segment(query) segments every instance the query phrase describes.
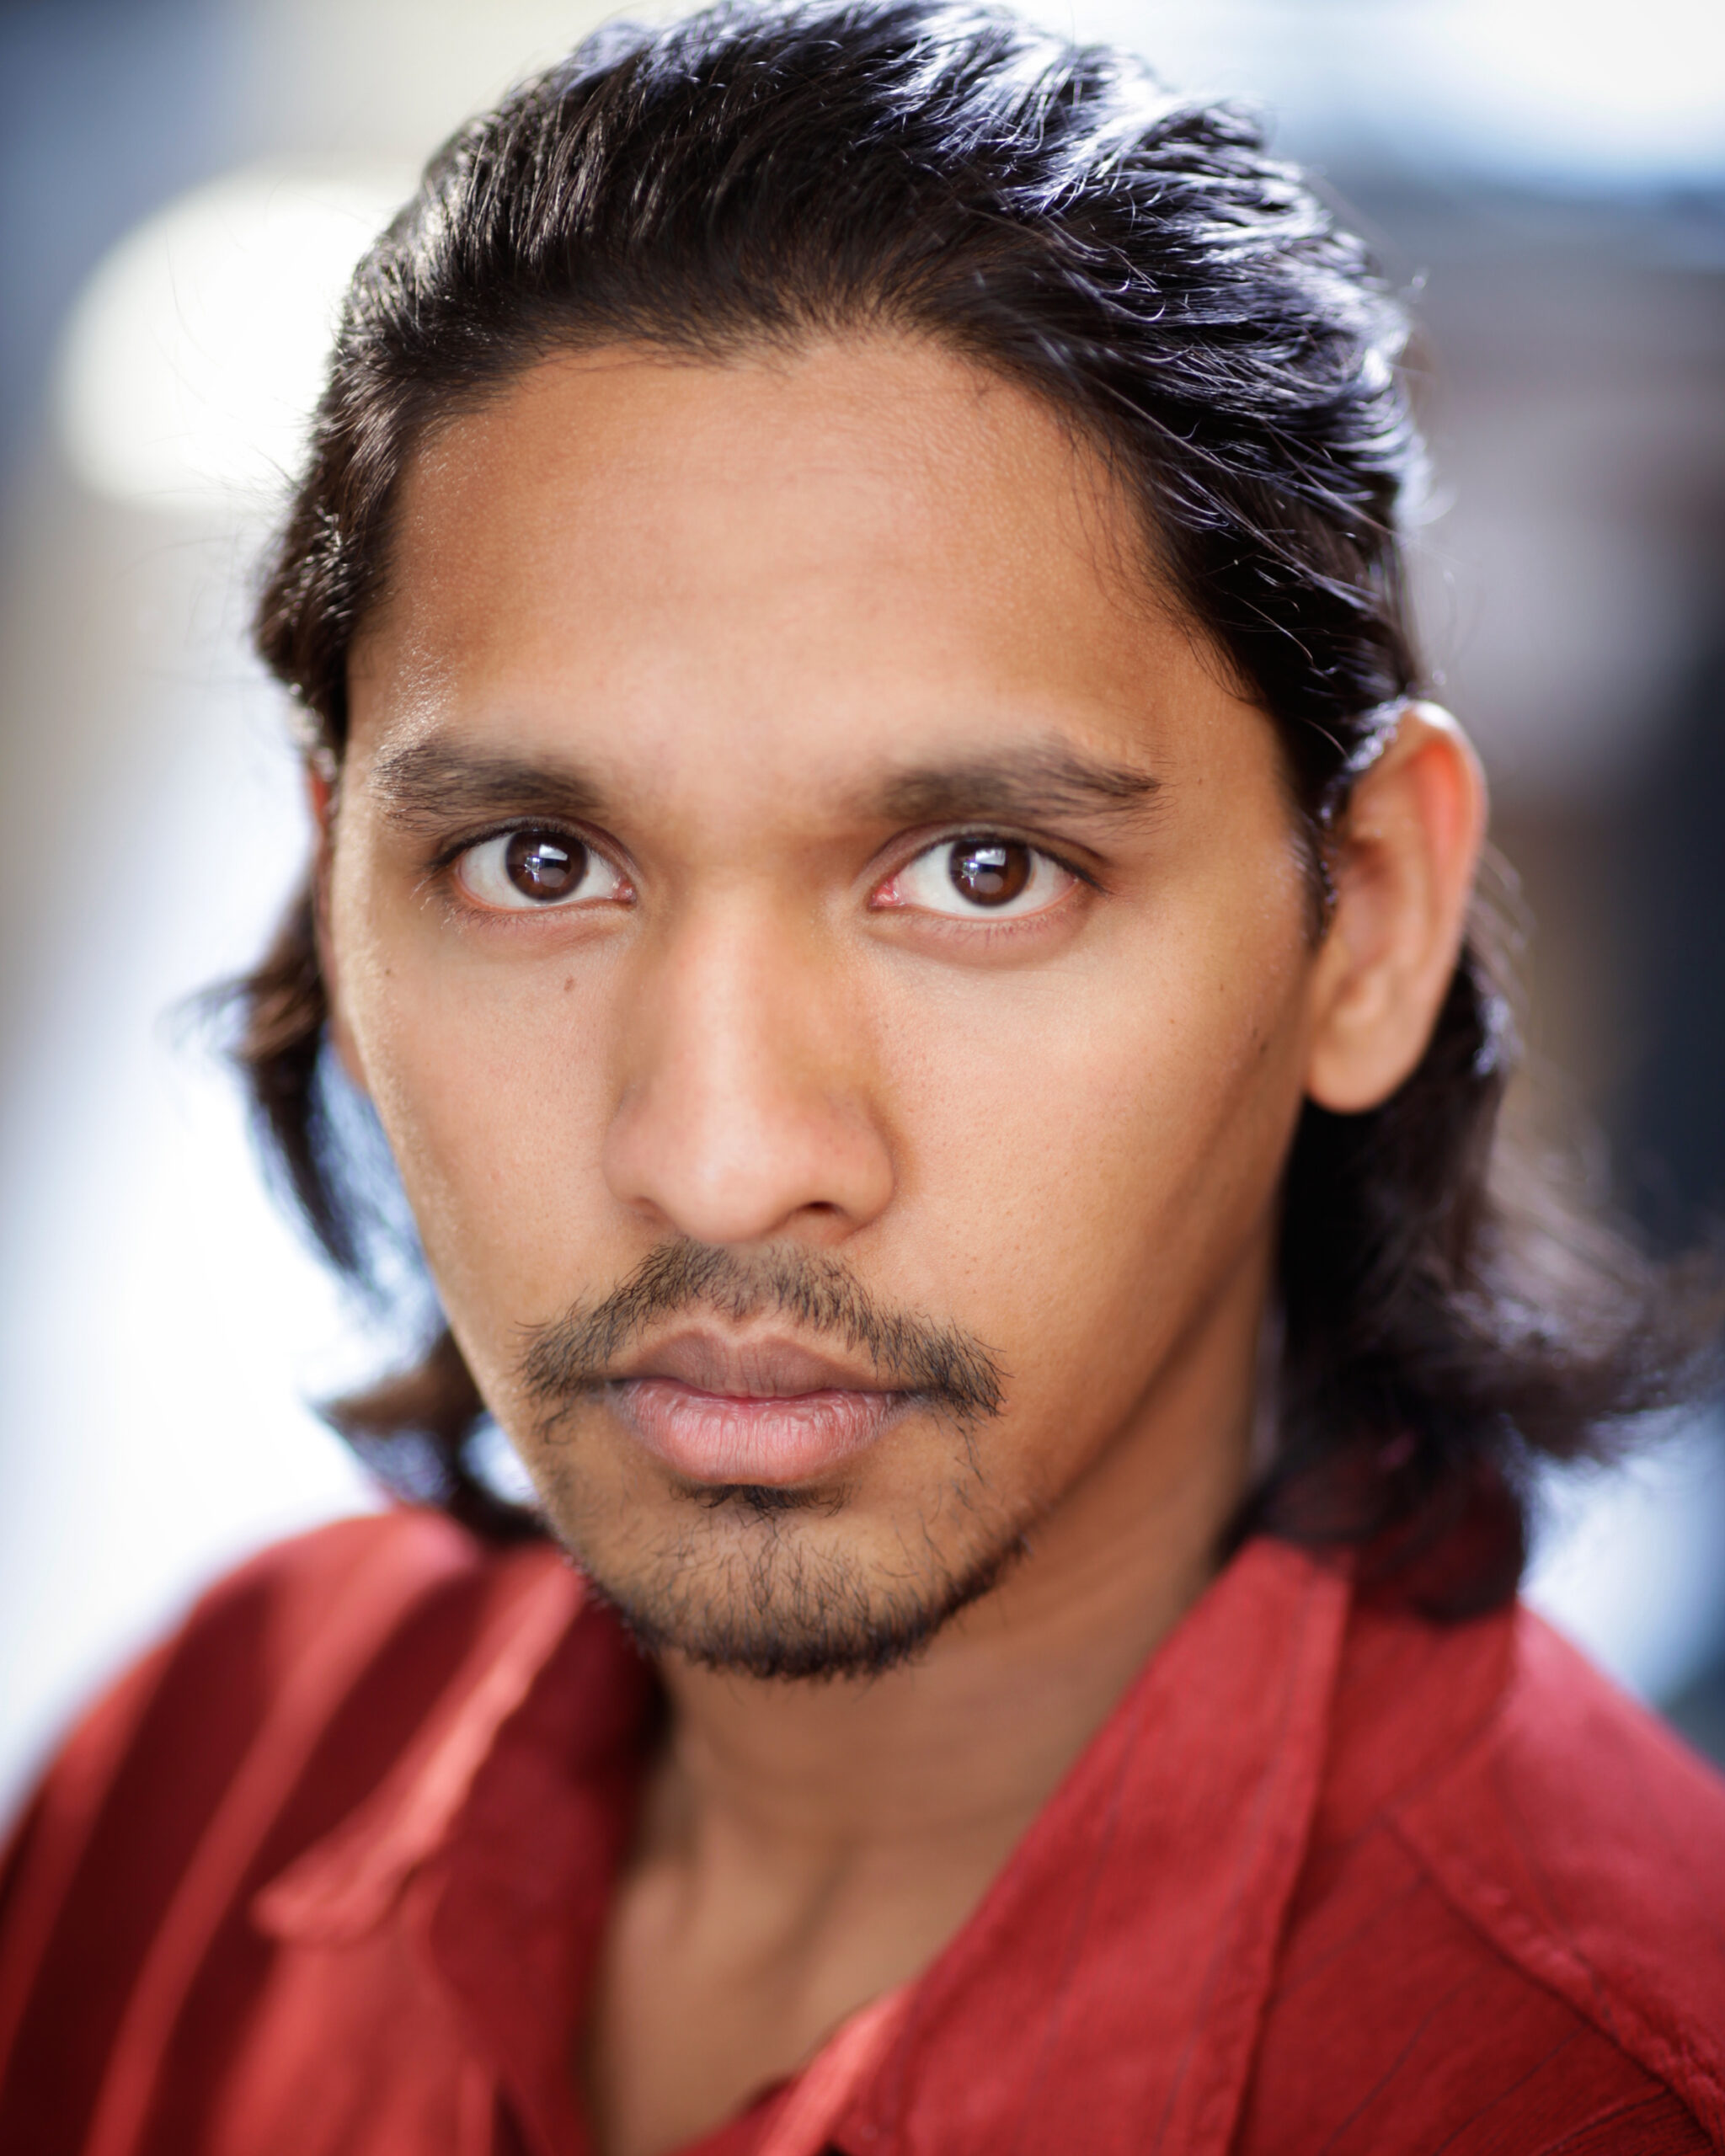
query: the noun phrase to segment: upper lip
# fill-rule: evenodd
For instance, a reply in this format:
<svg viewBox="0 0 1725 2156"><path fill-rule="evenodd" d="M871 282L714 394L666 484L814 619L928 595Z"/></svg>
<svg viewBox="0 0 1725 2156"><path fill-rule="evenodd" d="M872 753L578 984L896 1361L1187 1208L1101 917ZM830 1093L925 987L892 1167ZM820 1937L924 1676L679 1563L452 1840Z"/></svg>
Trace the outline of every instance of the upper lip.
<svg viewBox="0 0 1725 2156"><path fill-rule="evenodd" d="M879 1391L894 1390L882 1385L872 1368L865 1375L844 1362L788 1339L770 1337L738 1340L708 1330L692 1329L676 1333L629 1357L611 1374L616 1383L654 1378L669 1380L710 1394L735 1397L792 1397L822 1390Z"/></svg>

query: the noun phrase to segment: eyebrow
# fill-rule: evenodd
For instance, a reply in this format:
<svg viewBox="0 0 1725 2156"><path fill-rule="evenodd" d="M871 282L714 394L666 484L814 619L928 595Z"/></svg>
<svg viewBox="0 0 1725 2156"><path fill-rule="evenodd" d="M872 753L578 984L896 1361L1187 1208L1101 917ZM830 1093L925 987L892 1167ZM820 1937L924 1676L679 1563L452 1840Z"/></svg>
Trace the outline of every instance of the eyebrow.
<svg viewBox="0 0 1725 2156"><path fill-rule="evenodd" d="M1140 768L1093 759L1065 745L1037 744L954 764L915 767L895 774L865 798L867 806L886 820L908 825L986 818L1032 823L1049 818L1102 818L1124 822L1139 820L1153 811L1161 782Z"/></svg>
<svg viewBox="0 0 1725 2156"><path fill-rule="evenodd" d="M542 814L562 819L602 821L606 801L601 788L574 768L561 763L472 750L433 738L384 749L371 766L371 782L392 822L410 830L441 831L451 816L495 814Z"/></svg>
<svg viewBox="0 0 1725 2156"><path fill-rule="evenodd" d="M956 762L901 769L857 792L849 805L859 817L902 825L989 819L1033 824L1053 817L1134 822L1153 812L1162 782L1140 768L1089 757L1068 746L1036 744ZM371 781L391 822L412 831L441 831L452 815L526 814L604 824L608 819L608 799L601 787L570 765L467 749L434 737L384 749L371 766Z"/></svg>

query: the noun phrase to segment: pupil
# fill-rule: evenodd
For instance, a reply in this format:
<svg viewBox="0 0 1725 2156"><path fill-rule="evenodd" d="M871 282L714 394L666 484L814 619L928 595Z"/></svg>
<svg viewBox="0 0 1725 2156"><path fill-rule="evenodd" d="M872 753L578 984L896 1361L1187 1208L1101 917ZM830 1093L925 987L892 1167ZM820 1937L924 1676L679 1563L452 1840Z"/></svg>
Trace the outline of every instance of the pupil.
<svg viewBox="0 0 1725 2156"><path fill-rule="evenodd" d="M585 848L541 833L521 832L511 836L505 851L505 870L511 883L522 894L542 901L562 898L578 885L585 867Z"/></svg>
<svg viewBox="0 0 1725 2156"><path fill-rule="evenodd" d="M959 842L953 846L949 862L949 878L955 888L969 900L987 905L1003 905L1021 894L1031 880L1033 863L1031 848L1020 842L989 841Z"/></svg>

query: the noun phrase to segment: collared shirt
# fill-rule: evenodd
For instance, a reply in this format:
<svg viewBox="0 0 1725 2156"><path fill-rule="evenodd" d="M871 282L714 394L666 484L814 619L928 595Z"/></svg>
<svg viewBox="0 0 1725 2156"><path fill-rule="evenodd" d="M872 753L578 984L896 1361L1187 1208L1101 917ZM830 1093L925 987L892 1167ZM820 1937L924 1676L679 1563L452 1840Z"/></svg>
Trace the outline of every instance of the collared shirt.
<svg viewBox="0 0 1725 2156"><path fill-rule="evenodd" d="M698 2156L1557 2156L1725 2149L1725 1793L1710 1772L1523 1609L1445 1629L1355 1595L1345 1573L1288 1545L1259 1540L1236 1556L1143 1668L969 1918L921 1976L836 2030L808 2068L699 2143ZM0 1894L0 2148L32 2156L581 2156L589 2145L571 2063L660 1708L651 1671L549 1549L489 1553L440 1517L406 1512L340 1525L268 1553L225 1582L88 1717L58 1758L16 1833Z"/></svg>

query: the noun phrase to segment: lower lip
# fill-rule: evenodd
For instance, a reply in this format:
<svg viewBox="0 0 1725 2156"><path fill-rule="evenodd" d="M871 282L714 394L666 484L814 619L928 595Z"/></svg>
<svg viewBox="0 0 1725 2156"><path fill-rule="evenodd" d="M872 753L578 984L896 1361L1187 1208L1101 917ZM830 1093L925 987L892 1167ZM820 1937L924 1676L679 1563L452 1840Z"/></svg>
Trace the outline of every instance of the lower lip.
<svg viewBox="0 0 1725 2156"><path fill-rule="evenodd" d="M895 1393L832 1389L785 1396L737 1396L705 1392L669 1379L649 1378L620 1382L609 1390L627 1424L645 1449L680 1477L695 1483L790 1486L829 1475L876 1440L900 1412L904 1396Z"/></svg>

